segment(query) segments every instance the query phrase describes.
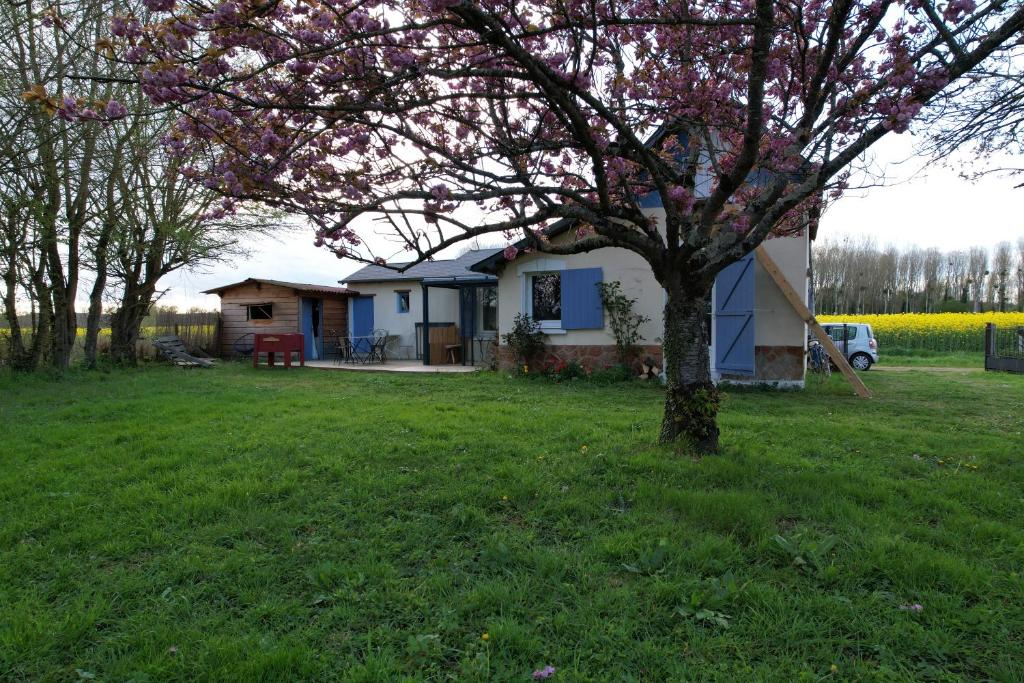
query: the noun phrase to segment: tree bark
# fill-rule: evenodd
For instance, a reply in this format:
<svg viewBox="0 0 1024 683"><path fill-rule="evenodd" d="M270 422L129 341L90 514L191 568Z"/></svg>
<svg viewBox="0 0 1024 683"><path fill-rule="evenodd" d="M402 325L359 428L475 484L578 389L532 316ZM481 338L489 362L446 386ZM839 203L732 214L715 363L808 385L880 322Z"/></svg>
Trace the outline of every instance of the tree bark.
<svg viewBox="0 0 1024 683"><path fill-rule="evenodd" d="M155 283L146 283L142 287L126 286L119 308L111 315L111 358L114 363L135 366L138 360L137 347L141 331L141 326L150 307L155 291Z"/></svg>
<svg viewBox="0 0 1024 683"><path fill-rule="evenodd" d="M102 310L102 296L105 289L107 276L105 258L102 263L97 258L97 267L96 278L90 294L84 345L84 354L85 366L89 369L97 368L98 340Z"/></svg>
<svg viewBox="0 0 1024 683"><path fill-rule="evenodd" d="M84 348L85 364L88 369L95 369L97 364L97 352L100 323L103 308L102 297L105 290L108 276L108 249L114 227L112 221L106 221L95 248L95 271L96 277L90 295Z"/></svg>
<svg viewBox="0 0 1024 683"><path fill-rule="evenodd" d="M666 292L664 319L663 349L666 378L666 401L660 437L662 444L685 439L699 452L711 453L717 451L719 436L717 421L719 393L711 378L707 319L710 285L690 285L680 280L663 282Z"/></svg>

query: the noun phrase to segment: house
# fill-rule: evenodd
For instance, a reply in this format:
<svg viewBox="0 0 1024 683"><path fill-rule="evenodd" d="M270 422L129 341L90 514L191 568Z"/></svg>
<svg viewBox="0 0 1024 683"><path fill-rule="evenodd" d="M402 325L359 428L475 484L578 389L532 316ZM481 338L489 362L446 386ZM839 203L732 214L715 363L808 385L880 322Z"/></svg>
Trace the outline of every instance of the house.
<svg viewBox="0 0 1024 683"><path fill-rule="evenodd" d="M624 293L637 301L635 311L649 319L640 331L640 353L661 366L664 294L645 259L628 249L610 248L560 257L541 253L522 253L508 262L503 250L471 251L456 259L418 264L399 274L385 267L367 266L347 278L343 284L359 288L361 296L353 299L352 330L354 334L378 325L401 333L406 357L423 358L425 363L452 362L456 357L436 349L439 342L447 351L460 342L462 362L474 355L472 343L487 335L496 342L499 364L512 365L509 351L499 338L510 330L516 314L524 313L539 322L546 335L547 363L576 361L595 368L616 363L615 341L604 315L596 283L618 281ZM753 253L722 271L715 281L710 309L710 352L712 379L800 386L804 382L807 324ZM811 241L815 223L811 221L798 235L767 239L760 248L776 265L804 305L808 304ZM666 213L656 192L641 198L640 207L664 229ZM709 162L699 167L694 187L697 197L708 197L715 178ZM574 223L565 219L548 228L546 235L555 244L573 239ZM771 179L766 171L754 171L747 180L756 185ZM653 134L647 144L654 144L669 131L664 127ZM686 134L677 134L682 148L687 146ZM435 325L449 332L435 336ZM425 353L433 338L435 348ZM432 330L425 338L422 327Z"/></svg>
<svg viewBox="0 0 1024 683"><path fill-rule="evenodd" d="M202 293L219 295L221 314L220 347L221 355L229 357L251 352L255 333L289 333L302 332L305 336L305 358L316 359L325 357L332 336L348 334L349 301L356 293L341 287L253 278L242 281L207 290Z"/></svg>
<svg viewBox="0 0 1024 683"><path fill-rule="evenodd" d="M470 250L455 259L428 261L416 264L401 272L394 270L407 264L397 263L389 267L369 265L343 279L345 287L358 288L358 293L351 301L349 333L354 337L369 336L373 330L384 330L395 339L389 350L389 357L403 359L423 359L425 352L428 365L449 362L480 362L487 357L497 336L497 276L474 271L469 267L494 255L500 250ZM424 320L429 324L430 334L423 336Z"/></svg>
<svg viewBox="0 0 1024 683"><path fill-rule="evenodd" d="M471 266L473 270L498 277L498 327L501 334L509 330L516 315L523 313L538 321L546 335L546 363L575 361L594 368L617 363L615 340L607 324L596 283L619 281L624 294L636 300L634 310L649 320L640 328L640 355L662 365L663 310L665 295L646 261L636 253L622 248L606 248L587 253L557 256L537 252L521 254L509 262L501 251ZM800 387L804 380L807 326L757 259L751 254L721 272L714 285L710 310L710 352L712 377L716 381L763 382ZM808 229L795 236L769 239L762 246L807 304L810 248ZM549 230L549 238L556 244L570 238L570 225ZM663 223L665 210L653 206L646 211ZM498 352L504 366L511 363L510 354L502 344Z"/></svg>
<svg viewBox="0 0 1024 683"><path fill-rule="evenodd" d="M635 311L650 320L641 328L640 353L660 364L664 293L643 257L625 249L610 248L566 256L524 252L510 262L499 249L470 251L456 259L424 262L400 273L381 266L367 266L347 277L342 284L360 292L351 299L350 331L355 337L377 327L400 336L401 358L423 358L425 363L472 362L489 357L482 342L496 343L500 365L511 366L511 355L499 337L509 331L516 314L524 313L539 322L546 335L546 363L575 361L593 368L617 363L614 337L608 327L596 283L618 281L626 295L637 300ZM753 381L800 386L804 380L807 326L753 254L722 271L716 281L711 302L711 369L714 380ZM806 303L809 279L809 235L807 229L796 236L769 239L762 245ZM554 244L572 238L571 224L563 222L548 232ZM665 211L654 203L645 210L663 222ZM460 347L458 355L449 355L437 345ZM423 338L425 323L432 332Z"/></svg>

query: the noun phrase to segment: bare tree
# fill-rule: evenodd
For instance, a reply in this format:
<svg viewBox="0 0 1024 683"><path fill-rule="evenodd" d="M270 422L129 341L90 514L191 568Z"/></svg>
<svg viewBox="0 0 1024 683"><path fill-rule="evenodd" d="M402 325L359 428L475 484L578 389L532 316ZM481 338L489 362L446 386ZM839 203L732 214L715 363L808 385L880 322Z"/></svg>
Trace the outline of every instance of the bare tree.
<svg viewBox="0 0 1024 683"><path fill-rule="evenodd" d="M170 113L153 106L134 80L126 77L129 67L113 60L100 49L110 38L110 16L133 11L143 17L146 9L117 0L78 0L50 5L31 0L22 3L5 3L0 10L0 63L8 74L0 80L0 184L3 194L3 252L4 314L11 328L12 354L24 368L36 367L44 356L57 368L67 368L78 333L78 293L91 274L84 346L86 366L96 365L100 324L105 299L113 295L119 307L111 328L115 360L133 362L142 319L157 296L158 279L178 268L193 268L235 252L240 236L266 231L267 219L247 211L228 212L214 203L220 199L200 184L187 182L183 174L188 158L172 159L163 143L173 123ZM19 302L33 307L31 345L27 345L19 323Z"/></svg>
<svg viewBox="0 0 1024 683"><path fill-rule="evenodd" d="M972 247L968 254L968 282L974 312L980 312L989 273L988 264L988 253L986 249L979 247Z"/></svg>
<svg viewBox="0 0 1024 683"><path fill-rule="evenodd" d="M1018 310L1024 311L1024 237L1020 237L1017 243L1017 260L1016 271L1017 293L1016 297Z"/></svg>
<svg viewBox="0 0 1024 683"><path fill-rule="evenodd" d="M1000 311L1007 311L1007 288L1008 280L1012 274L1013 248L1009 241L1002 241L995 246L992 259L992 276L994 280L994 290L989 293L990 301L994 296L998 301L998 307Z"/></svg>
<svg viewBox="0 0 1024 683"><path fill-rule="evenodd" d="M819 312L852 313L932 312L949 308L964 310L967 306L980 310L982 303L991 308L997 301L1001 310L1008 308L1015 295L1019 305L1024 281L1021 264L1024 260L1024 237L1018 244L1016 253L1008 242L997 244L993 250L991 273L989 269L989 248L979 246L966 250L943 251L934 248L924 249L915 246L900 250L891 244L880 250L869 236L855 239L847 237L817 242L815 249L812 279Z"/></svg>

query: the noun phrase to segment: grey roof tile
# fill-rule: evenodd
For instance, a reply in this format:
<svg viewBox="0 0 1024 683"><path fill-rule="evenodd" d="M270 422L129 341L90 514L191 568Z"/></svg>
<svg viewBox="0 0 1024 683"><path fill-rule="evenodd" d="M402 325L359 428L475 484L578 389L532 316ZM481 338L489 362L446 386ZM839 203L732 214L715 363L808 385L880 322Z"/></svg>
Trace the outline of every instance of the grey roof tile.
<svg viewBox="0 0 1024 683"><path fill-rule="evenodd" d="M480 274L471 270L470 266L501 251L501 249L472 250L454 259L427 261L414 265L404 272L398 272L388 267L369 265L344 278L340 282L351 284L364 282L403 281L420 281L424 279L470 277L479 278ZM394 263L393 267L401 267L405 263Z"/></svg>

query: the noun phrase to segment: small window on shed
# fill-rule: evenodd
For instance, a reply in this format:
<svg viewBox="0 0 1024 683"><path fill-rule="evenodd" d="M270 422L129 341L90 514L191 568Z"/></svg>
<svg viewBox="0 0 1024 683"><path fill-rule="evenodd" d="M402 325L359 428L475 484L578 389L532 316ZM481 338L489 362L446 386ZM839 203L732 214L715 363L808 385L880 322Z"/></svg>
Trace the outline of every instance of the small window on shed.
<svg viewBox="0 0 1024 683"><path fill-rule="evenodd" d="M396 301L397 313L403 314L410 312L410 291L396 291Z"/></svg>
<svg viewBox="0 0 1024 683"><path fill-rule="evenodd" d="M269 304L256 304L247 306L247 320L273 320L273 305L268 303Z"/></svg>

